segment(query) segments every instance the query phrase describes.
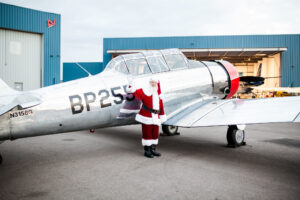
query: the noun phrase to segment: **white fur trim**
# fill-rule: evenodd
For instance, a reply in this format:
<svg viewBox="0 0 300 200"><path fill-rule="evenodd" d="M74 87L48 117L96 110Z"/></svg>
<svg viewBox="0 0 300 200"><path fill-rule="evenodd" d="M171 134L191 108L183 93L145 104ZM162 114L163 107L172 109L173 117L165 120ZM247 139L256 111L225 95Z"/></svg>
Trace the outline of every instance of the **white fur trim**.
<svg viewBox="0 0 300 200"><path fill-rule="evenodd" d="M160 118L161 123L162 123L166 121L167 121L167 116L165 115L161 115L159 116Z"/></svg>
<svg viewBox="0 0 300 200"><path fill-rule="evenodd" d="M157 92L154 92L152 96L153 109L158 110L159 110L159 97Z"/></svg>
<svg viewBox="0 0 300 200"><path fill-rule="evenodd" d="M120 113L137 113L141 110L136 110L124 109L120 109Z"/></svg>
<svg viewBox="0 0 300 200"><path fill-rule="evenodd" d="M165 95L164 94L160 94L159 97L162 101L163 100L165 99Z"/></svg>
<svg viewBox="0 0 300 200"><path fill-rule="evenodd" d="M145 146L157 145L158 143L158 139L154 140L153 139L145 140L147 139L142 139L142 145Z"/></svg>
<svg viewBox="0 0 300 200"><path fill-rule="evenodd" d="M137 114L135 118L135 120L141 123L146 124L150 124L161 125L161 123L160 119L157 118L155 119L156 118L146 117L139 114Z"/></svg>
<svg viewBox="0 0 300 200"><path fill-rule="evenodd" d="M152 144L155 145L159 144L158 143L158 139L154 140L152 140Z"/></svg>
<svg viewBox="0 0 300 200"><path fill-rule="evenodd" d="M151 146L152 144L152 140L150 140L142 139L142 145L145 146Z"/></svg>

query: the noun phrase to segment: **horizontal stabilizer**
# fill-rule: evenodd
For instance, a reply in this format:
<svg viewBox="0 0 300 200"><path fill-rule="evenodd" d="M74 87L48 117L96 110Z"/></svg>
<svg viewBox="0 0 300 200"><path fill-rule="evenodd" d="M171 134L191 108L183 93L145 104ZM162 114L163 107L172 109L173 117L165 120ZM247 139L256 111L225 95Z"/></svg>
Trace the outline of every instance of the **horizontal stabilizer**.
<svg viewBox="0 0 300 200"><path fill-rule="evenodd" d="M20 109L23 109L31 107L39 104L42 102L40 98L37 94L28 92L21 92L14 90L7 85L4 81L0 79L0 115L1 115L9 111L18 106L19 106Z"/></svg>
<svg viewBox="0 0 300 200"><path fill-rule="evenodd" d="M7 98L11 98L13 97L12 101L4 105L1 105L0 103L0 115L4 114L5 113L18 106L21 108L19 109L23 109L31 107L38 105L42 102L39 97L38 98L35 94L31 94L29 93L27 94L19 94L15 96L7 96ZM6 97L1 97L1 99L5 98Z"/></svg>

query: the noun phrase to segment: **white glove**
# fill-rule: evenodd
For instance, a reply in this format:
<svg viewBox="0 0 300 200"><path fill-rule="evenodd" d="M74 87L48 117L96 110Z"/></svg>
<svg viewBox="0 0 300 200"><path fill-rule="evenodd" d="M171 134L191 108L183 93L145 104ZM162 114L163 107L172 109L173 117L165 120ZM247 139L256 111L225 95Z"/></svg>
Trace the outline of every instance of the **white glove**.
<svg viewBox="0 0 300 200"><path fill-rule="evenodd" d="M129 75L127 79L128 79L129 85L127 86L127 90L129 93L133 93L134 91L133 84L133 80L134 80L132 75Z"/></svg>

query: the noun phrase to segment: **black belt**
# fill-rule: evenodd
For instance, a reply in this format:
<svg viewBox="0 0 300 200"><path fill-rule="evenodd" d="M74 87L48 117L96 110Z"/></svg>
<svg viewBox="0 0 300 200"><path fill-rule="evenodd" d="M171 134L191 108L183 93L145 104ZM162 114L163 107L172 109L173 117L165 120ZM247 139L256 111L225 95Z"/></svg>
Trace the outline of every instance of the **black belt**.
<svg viewBox="0 0 300 200"><path fill-rule="evenodd" d="M142 105L142 108L145 110L155 114L160 114L160 110L151 109L144 105Z"/></svg>

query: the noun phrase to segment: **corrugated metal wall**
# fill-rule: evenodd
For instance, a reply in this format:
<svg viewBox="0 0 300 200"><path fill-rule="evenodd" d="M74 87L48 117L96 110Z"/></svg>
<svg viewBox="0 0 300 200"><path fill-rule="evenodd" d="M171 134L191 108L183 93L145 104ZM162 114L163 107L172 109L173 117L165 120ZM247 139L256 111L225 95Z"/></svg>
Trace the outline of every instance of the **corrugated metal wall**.
<svg viewBox="0 0 300 200"><path fill-rule="evenodd" d="M81 78L86 77L88 77L88 74L75 63L63 63L63 82L65 82ZM103 66L102 62L79 62L78 64L86 70L91 74L94 75L99 73L103 71Z"/></svg>
<svg viewBox="0 0 300 200"><path fill-rule="evenodd" d="M23 32L0 29L0 41L4 40L0 45L5 48L0 48L0 57L1 61L0 70L0 77L11 87L20 90L29 90L36 89L41 87L42 55L42 34Z"/></svg>
<svg viewBox="0 0 300 200"><path fill-rule="evenodd" d="M60 82L60 47L61 19L61 15L57 14L45 12L14 6L2 3L0 3L0 28L29 32L38 33L42 34L43 44L43 86L46 86ZM49 20L53 21L55 18L55 26L48 28L47 25L47 21Z"/></svg>
<svg viewBox="0 0 300 200"><path fill-rule="evenodd" d="M300 87L300 34L288 34L286 35L252 35L230 36L204 36L182 37L156 37L134 38L104 38L103 45L103 64L105 67L111 58L111 55L107 53L107 50L128 49L153 49L176 48L260 48L283 47L289 48L288 50L282 53L281 65L282 81L281 86L287 86L291 85L295 87Z"/></svg>

